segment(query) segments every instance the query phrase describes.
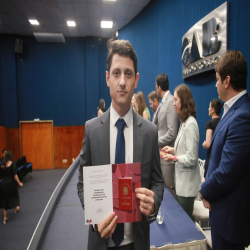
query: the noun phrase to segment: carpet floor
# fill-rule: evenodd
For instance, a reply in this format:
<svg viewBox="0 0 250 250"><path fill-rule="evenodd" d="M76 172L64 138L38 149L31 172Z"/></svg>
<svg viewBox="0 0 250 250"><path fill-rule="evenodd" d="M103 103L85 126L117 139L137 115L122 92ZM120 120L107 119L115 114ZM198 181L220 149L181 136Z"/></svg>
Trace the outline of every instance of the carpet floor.
<svg viewBox="0 0 250 250"><path fill-rule="evenodd" d="M53 170L33 170L32 177L27 180L23 187L18 189L19 190L20 204L20 211L16 214L14 214L14 210L8 210L7 214L9 221L3 226L3 214L4 213L0 212L0 233L1 237L0 244L0 250L22 250L27 249L28 245L40 218L55 188L67 169L55 169Z"/></svg>

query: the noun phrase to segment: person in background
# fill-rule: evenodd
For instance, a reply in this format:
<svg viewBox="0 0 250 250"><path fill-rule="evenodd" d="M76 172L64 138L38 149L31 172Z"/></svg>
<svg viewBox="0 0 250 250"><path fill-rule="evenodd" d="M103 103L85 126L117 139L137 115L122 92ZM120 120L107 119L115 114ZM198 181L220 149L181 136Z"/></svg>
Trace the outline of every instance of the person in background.
<svg viewBox="0 0 250 250"><path fill-rule="evenodd" d="M206 123L206 140L205 140L202 145L204 147L202 148L209 149L211 142L213 133L220 119L219 114L220 116L221 110L221 109L223 106L219 99L213 99L210 103L209 105L208 114L213 119ZM204 178L206 175L209 161L209 157L207 155L207 159L205 165Z"/></svg>
<svg viewBox="0 0 250 250"><path fill-rule="evenodd" d="M159 97L156 92L157 91L152 91L148 96L150 107L154 113L152 120L153 123L157 125L158 121L158 113L160 108L160 104Z"/></svg>
<svg viewBox="0 0 250 250"><path fill-rule="evenodd" d="M200 180L200 173L198 161L199 137L199 130L198 125L196 119L196 112L195 103L191 92L189 88L186 84L181 84L175 88L174 96L174 100L173 104L178 115L181 123L177 137L175 141L174 148L167 146L163 148L163 149L167 154L162 157L164 161L171 162L171 161L175 162L175 183L176 193L178 197L178 201L181 206L189 216L192 219L193 210L195 197L197 196L199 190Z"/></svg>
<svg viewBox="0 0 250 250"><path fill-rule="evenodd" d="M162 73L157 76L155 80L155 85L157 94L160 100L162 98L160 110L158 112L158 122L157 126L158 130L158 143L159 149L163 148L164 146L168 146L173 147L177 134L179 126L179 120L178 115L175 110L173 104L174 99L169 89L169 80L166 74ZM165 185L168 190L176 200L178 200L176 195L174 177L175 168L173 162L167 162L161 159L161 167L164 181Z"/></svg>
<svg viewBox="0 0 250 250"><path fill-rule="evenodd" d="M148 120L151 120L151 118L149 110L146 104L145 97L143 93L144 92L138 91L140 92L137 92L135 97L136 101L137 110L139 115L144 116L142 117Z"/></svg>
<svg viewBox="0 0 250 250"><path fill-rule="evenodd" d="M134 93L131 100L131 105L134 111L137 113L136 100L135 96L136 98L136 94Z"/></svg>
<svg viewBox="0 0 250 250"><path fill-rule="evenodd" d="M216 78L216 86L219 97L224 103L224 113L214 132L208 154L210 159L205 181L201 184L200 197L203 202L204 207L210 210L209 214L211 227L212 245L213 250L230 249L244 250L250 243L250 156L250 99L247 90L247 83L248 67L243 54L238 51L228 51L219 58L215 66Z"/></svg>
<svg viewBox="0 0 250 250"><path fill-rule="evenodd" d="M5 155L6 151L6 149L3 149L2 152L2 159Z"/></svg>
<svg viewBox="0 0 250 250"><path fill-rule="evenodd" d="M2 158L0 158L0 165L2 160L2 159L4 156L6 152L6 149L3 149L2 152Z"/></svg>
<svg viewBox="0 0 250 250"><path fill-rule="evenodd" d="M88 250L115 250L119 249L128 250L150 250L150 223L154 221L163 198L164 186L161 172L159 152L157 143L158 137L156 126L133 111L131 104L131 99L138 84L139 74L137 71L137 56L132 46L129 41L121 40L114 40L110 39L108 42L108 50L106 80L110 93L112 101L110 108L101 116L93 119L86 122L83 146L80 155L80 164L77 188L82 207L84 210L83 169L86 166L92 166L119 163L128 163L141 162L141 188L136 189L136 197L139 201L142 218L140 222L122 223L117 224L117 216L114 211L98 225L89 226L88 245Z"/></svg>
<svg viewBox="0 0 250 250"><path fill-rule="evenodd" d="M105 100L104 99L100 99L99 103L99 107L97 116L99 116L105 112Z"/></svg>
<svg viewBox="0 0 250 250"><path fill-rule="evenodd" d="M3 210L4 217L3 224L5 224L9 220L7 216L7 210L10 209L14 208L14 213L17 213L19 210L19 206L20 204L18 190L17 183L21 188L23 185L23 183L21 183L17 175L17 170L15 165L13 161L13 157L11 151L6 151L4 158L2 160L0 171L1 184L0 189L0 206Z"/></svg>

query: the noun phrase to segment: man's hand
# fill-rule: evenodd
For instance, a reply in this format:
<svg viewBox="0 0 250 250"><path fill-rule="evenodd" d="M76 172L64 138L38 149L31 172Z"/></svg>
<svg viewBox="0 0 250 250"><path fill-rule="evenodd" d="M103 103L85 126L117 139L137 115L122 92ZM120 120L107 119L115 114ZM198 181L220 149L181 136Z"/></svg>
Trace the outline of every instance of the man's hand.
<svg viewBox="0 0 250 250"><path fill-rule="evenodd" d="M154 192L148 189L144 188L138 188L134 191L136 192L136 196L140 201L140 205L139 207L141 212L146 216L148 216L154 213L155 210L154 205Z"/></svg>
<svg viewBox="0 0 250 250"><path fill-rule="evenodd" d="M103 222L97 225L98 227L98 231L100 234L102 238L108 238L114 233L117 223L117 218L118 218L115 214L115 212L112 212Z"/></svg>
<svg viewBox="0 0 250 250"><path fill-rule="evenodd" d="M211 210L211 206L209 202L203 198L202 202L203 200L203 206L208 209L209 209L210 212Z"/></svg>

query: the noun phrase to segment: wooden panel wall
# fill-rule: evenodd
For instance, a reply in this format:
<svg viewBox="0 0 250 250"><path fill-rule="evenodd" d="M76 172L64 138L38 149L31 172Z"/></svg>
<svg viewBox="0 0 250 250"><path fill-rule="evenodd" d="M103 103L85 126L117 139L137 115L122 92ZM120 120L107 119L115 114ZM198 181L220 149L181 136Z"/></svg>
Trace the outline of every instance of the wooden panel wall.
<svg viewBox="0 0 250 250"><path fill-rule="evenodd" d="M19 135L18 128L6 128L2 126L0 126L0 159L2 156L2 149L4 149L4 148L11 151L13 154L14 160L16 160L20 157L19 144Z"/></svg>
<svg viewBox="0 0 250 250"><path fill-rule="evenodd" d="M68 168L72 163L72 158L76 158L80 152L84 135L85 130L85 126L67 126L63 127L53 127L54 151L54 168ZM19 129L15 129L5 128L0 125L0 150L2 151L3 148L5 148L12 151L14 159L16 160L21 157L20 153L19 140ZM63 163L63 159L67 159L67 163Z"/></svg>
<svg viewBox="0 0 250 250"><path fill-rule="evenodd" d="M72 163L72 159L77 157L82 147L82 143L84 135L85 130L85 126L67 126L63 127L54 127L54 134L53 132L54 138L54 167L56 168L69 167ZM67 160L67 163L63 163L63 160Z"/></svg>

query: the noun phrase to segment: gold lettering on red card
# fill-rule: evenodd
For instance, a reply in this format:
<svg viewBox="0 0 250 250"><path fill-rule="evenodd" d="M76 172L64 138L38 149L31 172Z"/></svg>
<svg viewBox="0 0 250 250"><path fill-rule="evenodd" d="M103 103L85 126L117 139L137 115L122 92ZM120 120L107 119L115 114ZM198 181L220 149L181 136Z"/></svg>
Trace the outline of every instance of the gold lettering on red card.
<svg viewBox="0 0 250 250"><path fill-rule="evenodd" d="M133 208L133 201L132 196L133 192L132 177L123 177L118 179L119 193L119 209L122 210L132 210Z"/></svg>

